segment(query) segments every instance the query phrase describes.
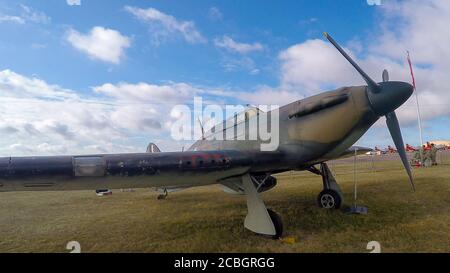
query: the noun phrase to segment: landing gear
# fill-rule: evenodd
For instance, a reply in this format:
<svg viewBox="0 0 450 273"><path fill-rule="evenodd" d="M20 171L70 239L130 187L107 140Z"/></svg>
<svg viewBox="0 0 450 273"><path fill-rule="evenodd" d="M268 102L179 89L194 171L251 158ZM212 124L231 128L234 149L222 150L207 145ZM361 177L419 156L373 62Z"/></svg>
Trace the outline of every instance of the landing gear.
<svg viewBox="0 0 450 273"><path fill-rule="evenodd" d="M280 239L283 233L283 223L281 217L276 213L270 209L267 209L267 210L275 228L276 234L271 236L273 240L274 239Z"/></svg>
<svg viewBox="0 0 450 273"><path fill-rule="evenodd" d="M338 192L329 189L325 189L319 194L318 199L318 203L319 207L327 209L337 209L341 208L342 200Z"/></svg>
<svg viewBox="0 0 450 273"><path fill-rule="evenodd" d="M340 188L335 179L332 173L328 167L326 163L320 163L320 170L314 167L310 167L310 171L314 173L322 176L323 184L323 191L318 195L317 202L319 207L327 209L339 209L343 203L343 195Z"/></svg>
<svg viewBox="0 0 450 273"><path fill-rule="evenodd" d="M166 190L165 188L163 193L158 195L157 198L157 200L165 200L167 198L168 194L167 188Z"/></svg>
<svg viewBox="0 0 450 273"><path fill-rule="evenodd" d="M244 226L251 231L261 235L268 236L274 239L278 239L282 236L283 230L283 226L281 218L273 210L267 209L256 188L249 174L247 174L242 177L242 182L247 199L247 203L248 213L246 217L244 222Z"/></svg>

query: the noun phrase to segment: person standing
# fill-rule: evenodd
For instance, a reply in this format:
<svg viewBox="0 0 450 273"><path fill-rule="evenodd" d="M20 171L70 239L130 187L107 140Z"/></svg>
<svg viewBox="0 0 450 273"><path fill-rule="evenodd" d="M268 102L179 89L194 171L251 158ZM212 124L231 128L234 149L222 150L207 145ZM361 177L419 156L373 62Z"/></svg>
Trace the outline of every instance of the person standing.
<svg viewBox="0 0 450 273"><path fill-rule="evenodd" d="M427 145L425 145L424 144L422 153L423 155L423 159L422 166L426 167L430 167L432 166L431 155L431 149L427 148ZM430 146L431 148L431 145Z"/></svg>
<svg viewBox="0 0 450 273"><path fill-rule="evenodd" d="M431 143L430 155L432 164L433 166L437 165L437 163L436 158L438 149L436 147L434 143Z"/></svg>

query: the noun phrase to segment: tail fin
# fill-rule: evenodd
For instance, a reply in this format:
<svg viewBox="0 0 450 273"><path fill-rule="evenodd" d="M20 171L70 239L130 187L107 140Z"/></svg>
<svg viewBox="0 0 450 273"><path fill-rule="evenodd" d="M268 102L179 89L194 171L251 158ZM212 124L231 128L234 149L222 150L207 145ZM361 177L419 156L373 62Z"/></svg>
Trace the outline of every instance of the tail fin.
<svg viewBox="0 0 450 273"><path fill-rule="evenodd" d="M157 146L156 144L152 143L150 143L147 147L147 148L146 152L149 153L160 153L161 151Z"/></svg>

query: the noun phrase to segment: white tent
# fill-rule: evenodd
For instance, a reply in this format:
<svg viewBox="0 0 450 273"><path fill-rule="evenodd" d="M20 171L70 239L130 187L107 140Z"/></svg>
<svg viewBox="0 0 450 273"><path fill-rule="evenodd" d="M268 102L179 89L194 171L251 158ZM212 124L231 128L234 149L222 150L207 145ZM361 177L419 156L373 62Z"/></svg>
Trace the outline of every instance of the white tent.
<svg viewBox="0 0 450 273"><path fill-rule="evenodd" d="M442 140L436 140L432 141L429 141L430 144L433 143L437 146L443 146L447 147L450 146L450 141ZM425 145L426 145L426 143L422 144Z"/></svg>

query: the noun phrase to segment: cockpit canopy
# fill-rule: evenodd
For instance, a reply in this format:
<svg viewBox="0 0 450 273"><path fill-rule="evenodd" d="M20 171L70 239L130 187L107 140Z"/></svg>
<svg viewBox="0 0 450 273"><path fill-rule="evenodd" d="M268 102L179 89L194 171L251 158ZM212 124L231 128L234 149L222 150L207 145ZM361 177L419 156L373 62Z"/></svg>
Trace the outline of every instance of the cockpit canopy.
<svg viewBox="0 0 450 273"><path fill-rule="evenodd" d="M262 110L254 106L247 106L244 110L238 113L236 113L231 117L222 122L217 124L205 133L204 138L207 139L212 139L215 137L217 140L218 136L216 135L221 134L229 128L236 127L240 124L247 122L252 118L258 116L260 112L261 113L265 113Z"/></svg>

